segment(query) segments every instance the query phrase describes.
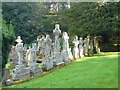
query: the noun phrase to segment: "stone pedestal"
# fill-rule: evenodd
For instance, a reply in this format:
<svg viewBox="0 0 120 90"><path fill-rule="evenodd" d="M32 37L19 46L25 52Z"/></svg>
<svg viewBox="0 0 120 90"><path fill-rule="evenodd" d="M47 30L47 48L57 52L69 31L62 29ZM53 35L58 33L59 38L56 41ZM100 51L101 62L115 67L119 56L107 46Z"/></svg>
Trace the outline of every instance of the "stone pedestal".
<svg viewBox="0 0 120 90"><path fill-rule="evenodd" d="M12 78L14 80L22 80L30 77L30 68L28 67L26 67L22 64L18 64L20 65L16 65L15 69L13 69Z"/></svg>
<svg viewBox="0 0 120 90"><path fill-rule="evenodd" d="M39 75L42 71L38 64L34 62L33 62L29 64L30 72L30 76L34 76Z"/></svg>
<svg viewBox="0 0 120 90"><path fill-rule="evenodd" d="M64 64L62 56L60 52L55 52L54 63L54 65L59 65Z"/></svg>
<svg viewBox="0 0 120 90"><path fill-rule="evenodd" d="M51 59L48 60L48 59L44 60L42 62L42 70L49 70L53 68L53 60Z"/></svg>
<svg viewBox="0 0 120 90"><path fill-rule="evenodd" d="M71 63L71 61L69 57L69 52L65 50L64 50L60 53L62 53L63 60L65 65L67 65Z"/></svg>

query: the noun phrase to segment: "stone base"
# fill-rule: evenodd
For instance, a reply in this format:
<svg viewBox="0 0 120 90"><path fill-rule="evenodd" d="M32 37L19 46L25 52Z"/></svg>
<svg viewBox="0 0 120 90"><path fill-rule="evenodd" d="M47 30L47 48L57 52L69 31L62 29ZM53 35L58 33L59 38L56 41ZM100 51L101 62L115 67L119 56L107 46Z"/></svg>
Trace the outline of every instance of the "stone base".
<svg viewBox="0 0 120 90"><path fill-rule="evenodd" d="M54 65L59 65L64 64L63 60L62 56L63 57L60 52L56 52L55 55L54 61Z"/></svg>
<svg viewBox="0 0 120 90"><path fill-rule="evenodd" d="M71 61L72 60L68 59L64 61L64 64L67 65L71 63Z"/></svg>
<svg viewBox="0 0 120 90"><path fill-rule="evenodd" d="M42 70L49 70L53 68L53 60L44 60L42 63Z"/></svg>
<svg viewBox="0 0 120 90"><path fill-rule="evenodd" d="M31 62L29 66L30 70L30 76L34 76L39 75L42 71L38 64L35 62L32 63Z"/></svg>
<svg viewBox="0 0 120 90"><path fill-rule="evenodd" d="M25 67L22 63L21 65L16 65L14 70L13 68L13 73L10 75L12 75L12 79L15 80L22 80L30 77L30 68L29 67Z"/></svg>

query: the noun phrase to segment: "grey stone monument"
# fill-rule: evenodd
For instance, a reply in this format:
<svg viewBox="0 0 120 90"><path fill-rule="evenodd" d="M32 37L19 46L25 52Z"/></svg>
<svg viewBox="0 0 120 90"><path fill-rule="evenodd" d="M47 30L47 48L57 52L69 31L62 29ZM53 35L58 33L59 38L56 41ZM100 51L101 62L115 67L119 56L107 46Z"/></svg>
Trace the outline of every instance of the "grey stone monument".
<svg viewBox="0 0 120 90"><path fill-rule="evenodd" d="M60 40L59 35L60 37L61 32L59 24L56 24L55 26L55 30L54 28L53 32L55 36L54 49L54 56L55 54L54 61L54 65L59 65L64 64L63 59L61 55L60 48L61 48L60 45Z"/></svg>
<svg viewBox="0 0 120 90"><path fill-rule="evenodd" d="M18 55L18 65L15 66L15 69L13 69L13 73L10 75L12 75L12 79L15 80L20 80L25 79L29 77L30 77L30 68L25 66L22 61L25 59L23 59L24 55L25 54L23 54L26 49L26 47L24 47L20 36L19 35L17 41L16 39L17 43L15 47L15 49Z"/></svg>

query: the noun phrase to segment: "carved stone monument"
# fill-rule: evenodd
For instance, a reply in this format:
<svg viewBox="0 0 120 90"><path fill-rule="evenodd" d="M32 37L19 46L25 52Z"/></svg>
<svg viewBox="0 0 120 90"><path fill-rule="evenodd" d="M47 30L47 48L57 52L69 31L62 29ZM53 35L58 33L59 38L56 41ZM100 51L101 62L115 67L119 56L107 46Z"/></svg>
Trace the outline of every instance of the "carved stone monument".
<svg viewBox="0 0 120 90"><path fill-rule="evenodd" d="M15 49L18 55L18 65L15 66L15 69L13 69L12 78L14 80L20 80L30 77L30 71L29 67L26 67L23 63L22 61L24 60L24 56L23 52L24 52L26 48L24 47L20 36L19 35L17 41L16 39L17 43L15 47Z"/></svg>
<svg viewBox="0 0 120 90"><path fill-rule="evenodd" d="M54 28L53 32L55 36L54 50L54 55L55 55L54 59L54 63L55 65L59 65L64 64L63 59L61 55L60 48L60 40L59 35L60 37L61 32L59 24L56 24L55 26L55 30Z"/></svg>

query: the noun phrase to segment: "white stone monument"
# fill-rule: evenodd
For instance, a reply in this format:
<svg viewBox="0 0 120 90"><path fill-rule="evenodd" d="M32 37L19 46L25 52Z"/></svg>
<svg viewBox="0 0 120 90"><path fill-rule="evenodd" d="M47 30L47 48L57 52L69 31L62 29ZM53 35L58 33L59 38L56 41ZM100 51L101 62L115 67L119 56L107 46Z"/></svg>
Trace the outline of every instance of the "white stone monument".
<svg viewBox="0 0 120 90"><path fill-rule="evenodd" d="M77 36L76 35L73 41L74 45L73 51L73 55L75 59L79 58L79 51L78 47L79 41Z"/></svg>
<svg viewBox="0 0 120 90"><path fill-rule="evenodd" d="M60 37L59 37L61 33L60 27L58 23L57 25L56 23L55 28L53 31L53 32L55 36L54 49L54 55L55 55L54 59L54 63L55 65L59 65L64 64L63 59L61 55L60 48L61 48L60 45Z"/></svg>
<svg viewBox="0 0 120 90"><path fill-rule="evenodd" d="M79 42L79 54L80 58L83 58L84 57L83 50L83 39L84 38L80 37Z"/></svg>

